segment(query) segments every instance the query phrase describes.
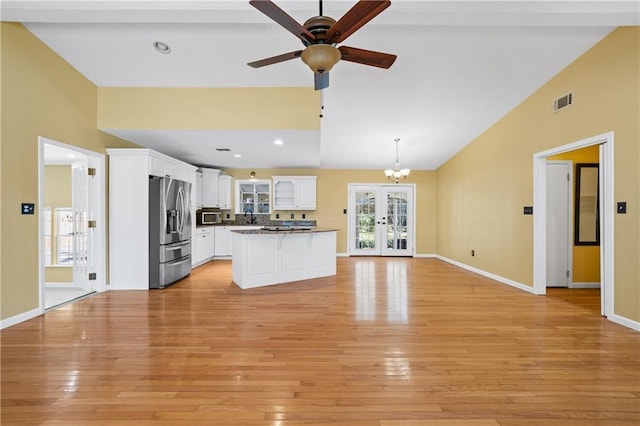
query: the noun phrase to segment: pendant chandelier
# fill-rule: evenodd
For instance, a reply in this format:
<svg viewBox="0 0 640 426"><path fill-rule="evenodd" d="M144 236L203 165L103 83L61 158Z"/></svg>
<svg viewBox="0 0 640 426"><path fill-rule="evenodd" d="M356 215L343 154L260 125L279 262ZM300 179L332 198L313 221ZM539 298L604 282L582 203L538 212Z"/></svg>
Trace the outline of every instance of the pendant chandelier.
<svg viewBox="0 0 640 426"><path fill-rule="evenodd" d="M390 179L395 179L395 183L398 183L400 179L404 179L410 174L410 169L406 168L402 169L400 167L398 156L398 149L399 137L394 139L396 146L396 156L394 165L393 169L388 169L384 171L385 175L386 175L387 179L392 180Z"/></svg>

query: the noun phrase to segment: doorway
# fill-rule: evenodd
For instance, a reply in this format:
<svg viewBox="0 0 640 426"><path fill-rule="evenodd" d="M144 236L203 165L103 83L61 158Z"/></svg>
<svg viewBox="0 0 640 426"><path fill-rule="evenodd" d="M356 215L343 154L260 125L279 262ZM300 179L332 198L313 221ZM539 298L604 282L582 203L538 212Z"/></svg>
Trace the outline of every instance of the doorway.
<svg viewBox="0 0 640 426"><path fill-rule="evenodd" d="M348 233L349 242L348 247L349 255L368 256L414 256L415 229L414 221L415 213L415 185L391 185L369 184L349 184Z"/></svg>
<svg viewBox="0 0 640 426"><path fill-rule="evenodd" d="M39 137L39 195L38 212L39 216L40 280L40 308L42 312L55 308L98 291L104 291L106 287L105 274L105 256L104 243L105 239L104 200L104 155L60 142Z"/></svg>
<svg viewBox="0 0 640 426"><path fill-rule="evenodd" d="M614 210L613 191L613 131L545 151L534 154L534 205L539 212L547 212L547 159L551 156L595 145L599 146L600 169L598 191L601 207L599 211L600 271L600 283L601 287L600 306L601 315L608 316L613 314L613 294L614 289L613 268L613 214ZM534 214L533 240L534 244L533 264L534 268L534 293L542 295L546 294L547 280L547 214Z"/></svg>

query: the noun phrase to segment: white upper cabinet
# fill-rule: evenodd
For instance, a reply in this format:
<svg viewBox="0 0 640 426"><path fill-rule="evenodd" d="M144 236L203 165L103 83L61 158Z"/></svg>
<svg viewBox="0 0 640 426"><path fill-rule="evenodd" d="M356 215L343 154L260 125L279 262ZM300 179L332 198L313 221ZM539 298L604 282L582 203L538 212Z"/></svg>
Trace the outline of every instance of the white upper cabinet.
<svg viewBox="0 0 640 426"><path fill-rule="evenodd" d="M218 186L218 182L221 171L216 169L209 169L203 168L199 170L202 172L202 207L219 207Z"/></svg>
<svg viewBox="0 0 640 426"><path fill-rule="evenodd" d="M203 174L199 169L196 173L195 185L192 192L192 205L198 207L203 207L202 201L203 189Z"/></svg>
<svg viewBox="0 0 640 426"><path fill-rule="evenodd" d="M267 180L236 180L235 193L236 204L235 213L240 214L252 213L255 214L267 214L271 213L271 181Z"/></svg>
<svg viewBox="0 0 640 426"><path fill-rule="evenodd" d="M274 194L274 210L316 210L316 176L273 176Z"/></svg>
<svg viewBox="0 0 640 426"><path fill-rule="evenodd" d="M232 177L228 175L220 175L218 179L218 188L219 208L223 210L231 210L232 206L231 199L231 194L232 190L231 187Z"/></svg>

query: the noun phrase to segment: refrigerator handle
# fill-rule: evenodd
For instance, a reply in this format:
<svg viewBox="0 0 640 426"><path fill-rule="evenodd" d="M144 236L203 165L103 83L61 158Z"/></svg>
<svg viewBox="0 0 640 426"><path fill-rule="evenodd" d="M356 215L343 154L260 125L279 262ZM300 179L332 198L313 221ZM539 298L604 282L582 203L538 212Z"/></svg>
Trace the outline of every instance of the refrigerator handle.
<svg viewBox="0 0 640 426"><path fill-rule="evenodd" d="M178 214L178 232L182 233L184 226L185 215L184 196L184 190L181 185L178 190L177 199L176 201Z"/></svg>

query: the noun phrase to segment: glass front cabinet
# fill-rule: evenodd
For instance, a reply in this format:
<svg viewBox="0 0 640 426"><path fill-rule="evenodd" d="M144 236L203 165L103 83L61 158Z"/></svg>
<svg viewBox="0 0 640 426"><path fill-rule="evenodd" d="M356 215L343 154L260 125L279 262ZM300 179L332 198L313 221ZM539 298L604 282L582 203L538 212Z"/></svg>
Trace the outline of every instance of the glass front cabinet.
<svg viewBox="0 0 640 426"><path fill-rule="evenodd" d="M271 181L267 180L236 180L236 214L244 214L248 213L259 214L271 214Z"/></svg>

